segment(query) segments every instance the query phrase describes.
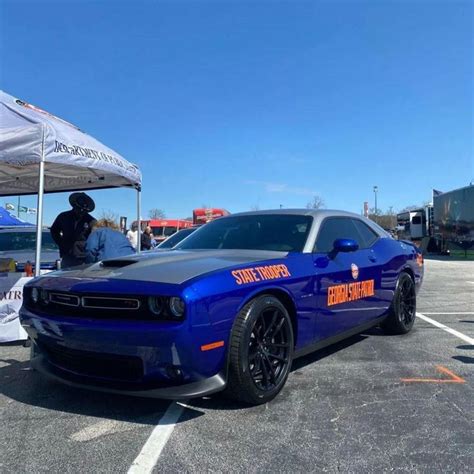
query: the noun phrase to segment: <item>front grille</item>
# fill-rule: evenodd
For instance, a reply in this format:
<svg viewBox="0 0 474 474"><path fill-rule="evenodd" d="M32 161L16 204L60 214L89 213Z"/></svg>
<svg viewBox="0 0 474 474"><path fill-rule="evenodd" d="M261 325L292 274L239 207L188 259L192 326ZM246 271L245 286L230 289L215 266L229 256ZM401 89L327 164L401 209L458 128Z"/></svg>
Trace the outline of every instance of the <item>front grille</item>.
<svg viewBox="0 0 474 474"><path fill-rule="evenodd" d="M140 321L157 321L158 318L149 311L146 304L137 299L138 303L134 303L138 308L126 308L115 306L95 306L95 298L82 298L82 301L86 300L86 306L68 306L63 304L59 304L51 301L47 304L28 305L28 309L36 313L65 317L90 319L99 320L117 320Z"/></svg>
<svg viewBox="0 0 474 474"><path fill-rule="evenodd" d="M133 310L138 310L140 307L140 300L135 298L104 297L94 296L88 296L82 298L82 305L84 308L105 309Z"/></svg>
<svg viewBox="0 0 474 474"><path fill-rule="evenodd" d="M103 353L99 353L77 350L64 347L57 344L51 344L42 342L38 342L39 347L53 365L63 369L88 376L127 381L139 381L143 376L143 364L141 359L137 357Z"/></svg>
<svg viewBox="0 0 474 474"><path fill-rule="evenodd" d="M78 296L69 294L61 293L50 293L49 296L49 302L53 304L54 304L77 307L80 305L80 300Z"/></svg>

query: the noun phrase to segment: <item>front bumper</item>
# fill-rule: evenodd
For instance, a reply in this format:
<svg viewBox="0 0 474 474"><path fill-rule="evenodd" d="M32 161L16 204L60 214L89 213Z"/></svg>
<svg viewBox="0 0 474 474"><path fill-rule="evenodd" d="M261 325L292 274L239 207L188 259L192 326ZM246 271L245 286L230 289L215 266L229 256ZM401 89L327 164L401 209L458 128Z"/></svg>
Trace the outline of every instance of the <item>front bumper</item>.
<svg viewBox="0 0 474 474"><path fill-rule="evenodd" d="M109 387L105 385L97 385L89 383L80 383L80 379L74 380L74 377L61 375L48 361L44 355L37 355L32 357L31 362L31 367L52 380L74 387L109 393L151 398L182 400L210 395L223 390L226 386L226 381L224 376L219 373L209 378L196 382L169 387L138 389L122 389Z"/></svg>
<svg viewBox="0 0 474 474"><path fill-rule="evenodd" d="M146 397L181 399L209 395L225 388L225 357L226 349L222 347L205 352L201 351L201 345L215 341L216 335L210 325L191 326L188 320L180 323L136 321L95 320L33 313L22 306L20 317L23 326L33 342L31 366L52 379L74 386L107 392Z"/></svg>

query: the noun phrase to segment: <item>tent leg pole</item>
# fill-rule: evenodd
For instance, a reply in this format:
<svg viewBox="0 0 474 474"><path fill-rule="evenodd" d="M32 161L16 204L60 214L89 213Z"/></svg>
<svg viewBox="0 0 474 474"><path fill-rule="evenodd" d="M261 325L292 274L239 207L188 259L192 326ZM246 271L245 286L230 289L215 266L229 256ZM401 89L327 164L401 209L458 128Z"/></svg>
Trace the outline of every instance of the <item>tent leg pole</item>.
<svg viewBox="0 0 474 474"><path fill-rule="evenodd" d="M43 135L41 156L41 160L39 166L39 174L38 197L37 201L36 238L35 265L35 271L34 273L35 277L40 276L41 254L42 238L43 216L44 183L44 170L45 166L44 155L44 127L43 129Z"/></svg>
<svg viewBox="0 0 474 474"><path fill-rule="evenodd" d="M141 197L141 188L137 188L137 227L138 225L137 234L137 253L140 253L141 249Z"/></svg>

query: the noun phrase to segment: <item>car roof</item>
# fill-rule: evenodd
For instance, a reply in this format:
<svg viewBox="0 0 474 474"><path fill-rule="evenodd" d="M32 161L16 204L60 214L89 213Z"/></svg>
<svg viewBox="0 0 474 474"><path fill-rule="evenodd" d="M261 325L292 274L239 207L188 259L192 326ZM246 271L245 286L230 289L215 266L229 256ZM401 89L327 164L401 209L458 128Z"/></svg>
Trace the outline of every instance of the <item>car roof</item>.
<svg viewBox="0 0 474 474"><path fill-rule="evenodd" d="M361 216L357 214L351 212L339 210L325 209L317 209L319 210L300 208L302 209L295 208L293 209L275 209L267 210L251 211L232 214L224 217L227 218L232 216L251 215L260 215L264 214L269 215L301 215L322 218L330 216L338 216L355 217L360 218Z"/></svg>

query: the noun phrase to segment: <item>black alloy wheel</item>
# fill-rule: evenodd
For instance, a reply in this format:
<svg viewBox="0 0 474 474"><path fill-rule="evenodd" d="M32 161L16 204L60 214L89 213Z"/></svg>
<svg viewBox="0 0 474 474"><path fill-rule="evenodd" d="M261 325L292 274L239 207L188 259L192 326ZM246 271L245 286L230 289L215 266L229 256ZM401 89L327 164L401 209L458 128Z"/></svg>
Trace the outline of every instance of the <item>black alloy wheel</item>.
<svg viewBox="0 0 474 474"><path fill-rule="evenodd" d="M400 282L400 290L398 294L398 316L401 322L405 326L412 325L415 319L416 307L416 296L415 287L411 278L403 278Z"/></svg>
<svg viewBox="0 0 474 474"><path fill-rule="evenodd" d="M291 319L287 310L280 300L271 295L262 295L252 300L241 309L234 323L229 349L229 368L226 394L233 399L255 405L265 403L273 399L281 390L285 384L292 364L294 344L293 327Z"/></svg>
<svg viewBox="0 0 474 474"><path fill-rule="evenodd" d="M409 274L402 272L398 279L394 295L386 320L381 325L382 329L389 334L407 334L412 328L416 318L416 293L414 281Z"/></svg>
<svg viewBox="0 0 474 474"><path fill-rule="evenodd" d="M269 307L260 313L253 326L250 338L248 359L249 369L253 381L257 388L263 391L268 391L277 386L286 374L290 356L291 324L285 316L281 309L276 307Z"/></svg>

